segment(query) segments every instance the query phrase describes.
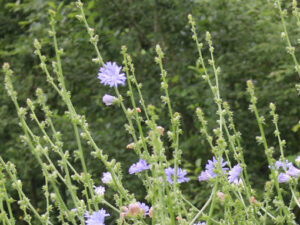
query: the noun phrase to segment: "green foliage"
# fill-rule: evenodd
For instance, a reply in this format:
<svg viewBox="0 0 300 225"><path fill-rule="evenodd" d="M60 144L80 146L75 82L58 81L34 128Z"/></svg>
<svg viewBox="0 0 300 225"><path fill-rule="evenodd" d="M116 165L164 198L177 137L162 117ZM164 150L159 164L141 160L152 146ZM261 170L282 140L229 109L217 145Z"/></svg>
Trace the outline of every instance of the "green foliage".
<svg viewBox="0 0 300 225"><path fill-rule="evenodd" d="M269 123L272 119L269 115L269 101L276 104L282 138L287 141L286 154L292 157L300 154L299 141L300 137L299 120L300 106L295 87L295 83L299 80L294 69L294 63L286 51L284 41L280 37L282 29L278 12L271 1L243 1L239 0L219 1L180 1L176 0L158 1L87 0L85 4L87 19L99 36L99 47L105 61L117 61L120 65L122 60L120 53L121 46L126 45L133 58L137 78L143 85L143 91L146 104L154 104L160 117L159 125L169 127L167 107L160 104L160 72L154 61L155 46L158 42L165 51L164 66L167 71L170 96L175 111L181 113L183 134L180 138L180 148L184 153L183 163L185 168L190 168L190 175L195 178L193 183L184 185L184 190L197 206L201 206L209 193L205 190L198 192L199 183L196 178L207 159L211 158L212 154L206 140L200 135L195 109L200 106L208 117L208 128L210 132L215 128L216 108L207 86L200 78L204 71L196 66L197 53L190 36L187 15L192 12L200 29L200 36L204 39L204 31L209 30L213 37L216 64L223 69L220 75L222 96L232 107L237 128L242 134L242 143L246 162L249 166L249 172L256 180L249 179L254 186L263 189L267 166L262 146L257 144L255 138L259 133L255 119L248 111L249 98L246 92L246 81L250 79L255 83L258 107ZM103 95L110 92L108 88L100 86L96 76L99 68L90 60L96 57L83 26L76 20L77 10L72 1L58 1L26 0L13 3L7 0L0 0L0 65L8 60L15 71L15 79L22 82L16 88L20 94L19 100L24 106L27 97L34 97L37 86L43 88L47 94L47 102L56 114L56 126L62 130L64 143L72 152L77 148L72 129L63 113L66 109L59 100L59 95L51 92L44 76L36 65L40 62L33 53L33 38L39 38L43 46L43 53L51 58L55 57L48 34L49 27L48 8L57 10L57 32L58 40L65 53L62 57L67 88L71 91L73 103L80 114L85 114L96 142L112 157L123 163L124 172L138 157L125 146L133 141L126 131L119 126L126 121L119 111L105 107L101 100ZM0 117L0 132L1 154L5 159L14 162L24 183L24 187L35 207L41 207L45 204L39 200L40 188L43 182L39 167L20 140L21 130L18 125L17 114L2 85L0 89ZM297 46L297 29L295 18L286 17L292 45ZM101 174L103 167L86 153L88 168L92 168L91 174L95 177ZM269 142L274 146L279 158L279 147L273 134L274 128L270 125L265 131ZM126 181L126 188L135 190L142 185L134 177L124 174ZM142 188L138 194L138 199L145 195ZM290 3L286 0L285 7L290 9ZM203 53L210 54L206 46ZM168 148L168 158L173 157ZM4 76L0 76L1 84ZM72 162L78 166L80 162Z"/></svg>

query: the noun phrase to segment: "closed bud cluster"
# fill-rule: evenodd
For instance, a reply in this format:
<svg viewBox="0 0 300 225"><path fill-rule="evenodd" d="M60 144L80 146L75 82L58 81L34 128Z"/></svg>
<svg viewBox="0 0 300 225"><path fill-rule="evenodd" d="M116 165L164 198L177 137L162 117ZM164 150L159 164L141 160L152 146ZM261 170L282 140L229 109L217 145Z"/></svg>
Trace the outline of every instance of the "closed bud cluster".
<svg viewBox="0 0 300 225"><path fill-rule="evenodd" d="M85 18L81 15L77 15L75 16L79 21L83 21L84 19Z"/></svg>
<svg viewBox="0 0 300 225"><path fill-rule="evenodd" d="M82 8L83 7L83 3L79 0L76 2L76 6L79 8Z"/></svg>
<svg viewBox="0 0 300 225"><path fill-rule="evenodd" d="M163 53L161 49L160 45L157 44L155 50L156 48L156 52L160 58L163 58Z"/></svg>

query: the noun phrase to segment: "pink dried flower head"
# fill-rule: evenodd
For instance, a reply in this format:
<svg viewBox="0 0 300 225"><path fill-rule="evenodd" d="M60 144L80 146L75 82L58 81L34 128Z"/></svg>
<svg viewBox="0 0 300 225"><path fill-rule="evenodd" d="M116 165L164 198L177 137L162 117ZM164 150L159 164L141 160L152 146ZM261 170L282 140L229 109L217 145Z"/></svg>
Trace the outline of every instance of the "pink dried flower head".
<svg viewBox="0 0 300 225"><path fill-rule="evenodd" d="M152 218L153 216L153 207L151 207L149 211L149 217ZM299 198L299 200L300 200L300 199Z"/></svg>
<svg viewBox="0 0 300 225"><path fill-rule="evenodd" d="M218 191L217 194L217 195L219 198L221 202L223 202L225 198L225 194L222 192Z"/></svg>
<svg viewBox="0 0 300 225"><path fill-rule="evenodd" d="M164 131L165 129L163 127L159 126L157 126L157 130L160 131L162 137L164 135Z"/></svg>
<svg viewBox="0 0 300 225"><path fill-rule="evenodd" d="M124 206L122 206L121 209L122 212L120 214L121 224L123 224L124 219L128 213L128 208Z"/></svg>
<svg viewBox="0 0 300 225"><path fill-rule="evenodd" d="M255 204L255 197L253 196L251 196L251 203L254 204Z"/></svg>
<svg viewBox="0 0 300 225"><path fill-rule="evenodd" d="M124 213L120 213L121 224L123 224L125 216L128 214Z"/></svg>
<svg viewBox="0 0 300 225"><path fill-rule="evenodd" d="M142 215L144 211L142 210L139 203L131 203L129 206L128 216L129 215L131 216Z"/></svg>
<svg viewBox="0 0 300 225"><path fill-rule="evenodd" d="M136 111L139 113L141 113L141 109L138 107L137 106Z"/></svg>
<svg viewBox="0 0 300 225"><path fill-rule="evenodd" d="M122 206L121 209L121 211L127 213L128 212L128 208L126 206Z"/></svg>

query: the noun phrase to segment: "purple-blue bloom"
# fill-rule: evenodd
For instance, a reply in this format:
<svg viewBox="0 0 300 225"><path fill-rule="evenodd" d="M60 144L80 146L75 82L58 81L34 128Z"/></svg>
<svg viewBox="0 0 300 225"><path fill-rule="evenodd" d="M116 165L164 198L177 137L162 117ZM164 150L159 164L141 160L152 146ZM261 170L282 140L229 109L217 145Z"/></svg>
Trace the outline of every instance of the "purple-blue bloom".
<svg viewBox="0 0 300 225"><path fill-rule="evenodd" d="M293 166L295 165L291 164L289 167L289 168L286 173L290 176L295 177L299 177L300 173L300 170Z"/></svg>
<svg viewBox="0 0 300 225"><path fill-rule="evenodd" d="M198 175L198 180L201 181L207 181L211 178L213 177L208 173L210 172L206 171L201 171L201 173L199 177Z"/></svg>
<svg viewBox="0 0 300 225"><path fill-rule="evenodd" d="M275 165L277 169L280 169L281 167L285 170L287 170L285 169L289 167L293 164L291 163L287 160L285 161L287 162L283 162L279 160L275 162Z"/></svg>
<svg viewBox="0 0 300 225"><path fill-rule="evenodd" d="M215 167L216 169L216 163L217 165L218 161L214 156L213 159L214 160L208 160L208 164L207 162L205 169L206 167L206 169L212 177L215 177L216 175L214 172ZM220 161L223 172L225 172L225 171L229 169L225 167L227 164L227 162L222 159L224 158L221 158L221 161Z"/></svg>
<svg viewBox="0 0 300 225"><path fill-rule="evenodd" d="M182 169L178 167L177 170L177 182L179 183L188 182L189 180L189 178L186 178L185 175L187 174L186 170L182 170ZM174 176L175 170L174 168L170 167L169 167L164 170L166 175L166 180L171 184L173 184L173 177L171 176Z"/></svg>
<svg viewBox="0 0 300 225"><path fill-rule="evenodd" d="M86 221L85 220L86 224L87 225L105 225L104 220L106 219L104 218L111 215L107 213L106 213L105 209L100 209L99 211L95 212L93 212L90 216L88 212L85 213Z"/></svg>
<svg viewBox="0 0 300 225"><path fill-rule="evenodd" d="M193 225L206 225L206 222L200 222L200 221L196 224Z"/></svg>
<svg viewBox="0 0 300 225"><path fill-rule="evenodd" d="M105 104L106 105L108 106L113 104L117 99L116 97L106 94L105 94L102 99L102 100Z"/></svg>
<svg viewBox="0 0 300 225"><path fill-rule="evenodd" d="M289 181L290 180L290 176L284 173L280 173L278 177L278 182L280 183L284 183Z"/></svg>
<svg viewBox="0 0 300 225"><path fill-rule="evenodd" d="M229 172L228 179L229 183L233 183L238 184L242 181L239 178L240 172L241 174L242 169L239 164L235 165Z"/></svg>
<svg viewBox="0 0 300 225"><path fill-rule="evenodd" d="M213 159L214 160L208 160L208 162L205 167L206 170L201 172L200 176L198 178L199 181L206 181L210 179L215 177L217 175L214 172L214 171L216 168L218 161L214 156ZM224 166L228 165L227 164L227 162L222 159L224 158L221 158L221 161L220 161L223 172L225 173L226 170L228 170L228 168Z"/></svg>
<svg viewBox="0 0 300 225"><path fill-rule="evenodd" d="M112 181L112 176L110 172L105 172L104 174L103 172L103 176L102 179L101 179L103 183L110 183L111 179Z"/></svg>
<svg viewBox="0 0 300 225"><path fill-rule="evenodd" d="M293 165L293 163L292 163L287 160L284 162L283 162L279 160L275 162L275 165L277 169L283 168L281 169L283 169L285 173L280 173L278 177L278 182L281 183L288 182L291 177L299 177L300 175L300 170Z"/></svg>
<svg viewBox="0 0 300 225"><path fill-rule="evenodd" d="M104 195L105 191L105 187L101 186L97 186L99 187L94 187L94 190L97 195Z"/></svg>
<svg viewBox="0 0 300 225"><path fill-rule="evenodd" d="M141 172L141 171L149 169L151 167L146 163L147 162L141 159L138 159L140 160L136 163L131 165L129 169L129 173L132 174Z"/></svg>
<svg viewBox="0 0 300 225"><path fill-rule="evenodd" d="M125 85L126 77L124 73L121 73L122 67L120 67L114 62L108 62L103 66L101 67L98 74L98 78L102 84L107 85L108 85L111 87L116 87L120 84L121 85Z"/></svg>
<svg viewBox="0 0 300 225"><path fill-rule="evenodd" d="M139 204L140 208L144 210L145 215L148 215L149 211L150 207L149 209L149 205L148 207L145 203L137 202Z"/></svg>

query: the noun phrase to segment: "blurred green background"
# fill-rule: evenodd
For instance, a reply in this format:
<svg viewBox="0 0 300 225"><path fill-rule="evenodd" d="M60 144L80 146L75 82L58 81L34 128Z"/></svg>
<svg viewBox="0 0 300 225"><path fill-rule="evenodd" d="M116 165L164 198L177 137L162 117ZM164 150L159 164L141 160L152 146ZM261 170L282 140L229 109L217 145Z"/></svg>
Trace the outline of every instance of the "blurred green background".
<svg viewBox="0 0 300 225"><path fill-rule="evenodd" d="M181 166L188 170L192 182L183 185L182 189L195 204L199 206L206 200L209 191L204 183L198 183L197 177L206 162L212 155L205 139L199 132L199 124L195 115L196 106L202 107L207 117L210 132L216 125L216 109L209 88L201 78L201 72L195 70L195 63L198 57L186 16L191 12L195 19L200 40L204 41L206 30L210 31L214 42L216 63L222 70L220 80L223 99L229 102L233 110L237 128L242 134L242 142L251 182L260 195L268 175L263 147L257 144L255 138L260 134L254 116L248 109L249 98L246 92L246 81L250 79L254 80L260 113L266 116L266 134L270 145L276 148L275 158L279 156L278 145L273 133L274 129L269 114L269 102L275 102L279 116L279 126L282 136L287 142L285 153L292 161L300 151L299 144L300 134L299 123L300 103L294 86L299 80L290 55L286 54L285 43L280 37L282 30L279 15L272 1L260 0L251 1L235 0L196 0L192 1L166 0L88 0L84 2L88 21L100 38L99 47L105 61L115 61L120 65L122 61L120 51L121 45L126 45L134 60L137 79L143 83L143 92L146 103L159 107L160 125L168 129L169 123L167 110L160 100L160 70L154 62L156 43L161 44L166 56L164 62L167 72L173 108L182 115L182 124L183 134L180 138L180 147L183 151L183 161ZM49 27L48 9L57 10L57 34L60 47L64 48L63 66L67 87L72 92L72 100L78 112L86 115L95 140L104 151L123 164L125 186L130 190L136 191L138 200L143 200L144 192L141 182L136 177L127 175L128 167L139 158L131 151L126 149L126 145L132 141L130 137L122 127L126 121L121 109L116 107L106 107L101 100L104 93L113 94L112 90L100 84L97 78L98 67L91 61L96 55L88 40L88 36L83 25L74 17L79 13L73 1L43 0L32 0L16 1L0 0L0 63L9 62L14 71L14 84L19 94L20 105L25 106L26 97L34 99L36 88L41 87L48 96L47 102L54 111L56 119L56 126L62 131L66 149L73 151L76 147L73 131L64 113L66 109L59 97L50 87L38 65L39 61L33 53L33 39L38 38L43 45L42 52L52 60L55 54L48 33ZM43 181L41 170L29 150L20 141L21 129L18 124L16 111L5 90L2 75L0 79L0 154L6 160L10 160L17 165L19 176L23 181L25 190L34 205L42 209L44 205L41 188ZM89 155L91 148L84 146L89 170L98 185L103 171L103 165ZM299 31L293 18L287 17L287 25L292 43L296 48ZM283 1L283 6L291 14L291 1ZM206 44L203 52L207 60L208 53ZM120 91L125 96L127 87L122 87ZM32 124L33 130L38 134L38 129ZM79 168L79 162L72 162ZM130 106L127 98L124 103ZM43 120L43 113L38 115ZM16 194L12 191L11 194L14 198Z"/></svg>

